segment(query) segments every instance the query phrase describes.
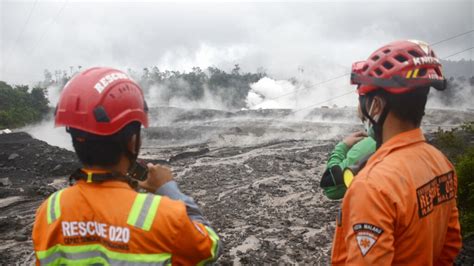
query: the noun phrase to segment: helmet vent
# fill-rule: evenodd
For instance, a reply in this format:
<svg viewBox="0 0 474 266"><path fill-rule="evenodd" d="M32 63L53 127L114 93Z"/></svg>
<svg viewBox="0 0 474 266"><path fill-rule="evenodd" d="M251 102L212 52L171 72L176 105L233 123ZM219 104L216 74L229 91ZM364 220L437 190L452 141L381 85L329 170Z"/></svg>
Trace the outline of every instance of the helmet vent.
<svg viewBox="0 0 474 266"><path fill-rule="evenodd" d="M390 70L392 68L393 68L394 65L388 61L386 61L382 64L385 69Z"/></svg>
<svg viewBox="0 0 474 266"><path fill-rule="evenodd" d="M407 52L412 55L414 57L421 57L421 56L417 51L411 50Z"/></svg>
<svg viewBox="0 0 474 266"><path fill-rule="evenodd" d="M408 61L408 60L405 56L401 55L398 55L394 57L395 59L401 63Z"/></svg>
<svg viewBox="0 0 474 266"><path fill-rule="evenodd" d="M107 114L106 111L103 106L99 106L95 108L93 112L96 120L98 122L110 122L110 119Z"/></svg>
<svg viewBox="0 0 474 266"><path fill-rule="evenodd" d="M390 53L391 50L389 49L387 49L382 52L386 54Z"/></svg>
<svg viewBox="0 0 474 266"><path fill-rule="evenodd" d="M362 69L363 72L367 70L369 66L367 65L369 64L365 64L363 68Z"/></svg>
<svg viewBox="0 0 474 266"><path fill-rule="evenodd" d="M378 68L373 71L379 76L383 74L383 72L379 69L381 68Z"/></svg>
<svg viewBox="0 0 474 266"><path fill-rule="evenodd" d="M435 51L431 51L431 55L432 57L436 57L435 53L433 52Z"/></svg>
<svg viewBox="0 0 474 266"><path fill-rule="evenodd" d="M421 77L425 76L427 72L427 69L425 68L421 68L418 73L418 76Z"/></svg>
<svg viewBox="0 0 474 266"><path fill-rule="evenodd" d="M377 61L380 57L377 55L376 55L371 58L373 61Z"/></svg>

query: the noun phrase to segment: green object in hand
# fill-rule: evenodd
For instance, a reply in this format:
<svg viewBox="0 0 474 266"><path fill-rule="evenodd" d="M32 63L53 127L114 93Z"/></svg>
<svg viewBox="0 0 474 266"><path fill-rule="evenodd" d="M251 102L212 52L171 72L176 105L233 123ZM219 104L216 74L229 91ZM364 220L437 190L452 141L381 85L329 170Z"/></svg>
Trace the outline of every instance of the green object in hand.
<svg viewBox="0 0 474 266"><path fill-rule="evenodd" d="M325 195L330 199L336 200L343 198L346 190L346 185L344 184L343 173L344 169L349 168L357 164L361 160L365 158L369 155L375 152L376 147L376 143L374 139L370 137L366 137L354 145L350 148L342 142L338 143L331 153L327 164L327 168L322 177L320 185Z"/></svg>

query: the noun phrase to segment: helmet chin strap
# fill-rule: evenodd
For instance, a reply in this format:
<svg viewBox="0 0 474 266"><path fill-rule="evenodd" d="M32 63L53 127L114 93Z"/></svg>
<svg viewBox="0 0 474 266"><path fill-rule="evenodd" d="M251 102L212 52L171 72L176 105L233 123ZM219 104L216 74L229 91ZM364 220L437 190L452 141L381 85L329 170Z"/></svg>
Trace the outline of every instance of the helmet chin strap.
<svg viewBox="0 0 474 266"><path fill-rule="evenodd" d="M125 148L125 155L129 161L129 165L128 172L133 168L136 163L136 159L137 160L140 148L139 142L140 140L140 129L137 130L136 134L135 151L133 152L129 151L128 147Z"/></svg>
<svg viewBox="0 0 474 266"><path fill-rule="evenodd" d="M129 166L127 170L127 174L123 175L122 173L122 175L131 188L136 189L137 189L138 185L137 181L132 179L130 176L130 172L134 167L137 162L135 161L137 160L140 148L140 145L138 145L138 141L140 140L140 128L136 133L136 139L137 139L135 147L135 152L131 152L128 148L128 144L126 142L123 147L123 148L125 155L129 162Z"/></svg>
<svg viewBox="0 0 474 266"><path fill-rule="evenodd" d="M382 112L379 117L378 121L375 121L370 115L367 109L367 105L372 105L374 99L374 95L370 96L365 95L360 97L359 98L362 113L364 117L368 119L372 125L374 131L374 135L376 143L376 147L377 149L382 145L383 139L383 126L390 110L390 108L387 102L385 102L385 106L383 108Z"/></svg>

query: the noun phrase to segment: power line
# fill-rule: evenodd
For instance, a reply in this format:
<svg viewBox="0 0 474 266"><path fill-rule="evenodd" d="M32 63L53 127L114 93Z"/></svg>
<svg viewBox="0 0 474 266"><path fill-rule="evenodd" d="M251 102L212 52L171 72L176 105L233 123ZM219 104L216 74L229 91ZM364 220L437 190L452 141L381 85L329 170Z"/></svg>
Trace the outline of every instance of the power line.
<svg viewBox="0 0 474 266"><path fill-rule="evenodd" d="M311 85L311 86L299 89L295 89L294 91L277 96L272 98L268 98L267 100L274 100L288 95L296 93L299 90L304 90L312 88L326 83L343 77L350 75L350 73L345 73L345 74L331 78L315 84Z"/></svg>
<svg viewBox="0 0 474 266"><path fill-rule="evenodd" d="M315 104L298 109L291 112L292 114L306 109L311 108L315 106L322 105L320 104L326 103L331 101L342 97L348 95L355 92L354 91L352 88L352 90L340 95L333 97L330 99L323 101L319 102Z"/></svg>
<svg viewBox="0 0 474 266"><path fill-rule="evenodd" d="M457 38L468 34L474 32L474 30L471 30L467 31L463 33L450 37L440 41L435 42L430 44L430 46L435 46L441 43Z"/></svg>
<svg viewBox="0 0 474 266"><path fill-rule="evenodd" d="M15 40L15 41L11 47L9 54L11 53L11 50L15 48L17 43L18 42L20 38L23 34L30 20L34 10L37 4L38 0L35 0L35 1L27 17L27 18Z"/></svg>
<svg viewBox="0 0 474 266"><path fill-rule="evenodd" d="M46 35L51 25L55 23L63 11L67 4L69 0L65 0L59 11L56 15L51 21L40 36L40 37L36 43L36 45L31 49L29 53L25 51L24 50L24 55L30 55L30 57L33 53L39 46ZM36 1L35 4L36 6ZM30 13L32 13L31 11Z"/></svg>
<svg viewBox="0 0 474 266"><path fill-rule="evenodd" d="M33 49L31 49L29 54L32 55L33 53L39 46L47 34L50 27L51 26L55 23L60 16L67 4L69 0L65 0L62 6L56 15L50 23L45 29L40 37L36 43L36 46L33 47Z"/></svg>
<svg viewBox="0 0 474 266"><path fill-rule="evenodd" d="M474 45L473 47L468 48L464 50L460 51L450 55L443 58L442 58L443 60L451 57L465 52L470 50L474 49Z"/></svg>
<svg viewBox="0 0 474 266"><path fill-rule="evenodd" d="M291 112L292 114L309 108L323 104L342 97L354 92L354 89L343 94L336 96L324 101L308 106L295 110ZM470 50L474 49L474 45L473 47L468 48L449 55L442 58L440 58L444 60L448 58L465 52Z"/></svg>
<svg viewBox="0 0 474 266"><path fill-rule="evenodd" d="M9 51L7 55L8 56L5 61L5 66L8 66L8 63L11 57L12 52L15 48L19 40L23 34L27 26L28 25L34 10L37 4L38 0L35 0L35 1L32 7L31 8L26 20L21 29Z"/></svg>
<svg viewBox="0 0 474 266"><path fill-rule="evenodd" d="M273 100L277 99L293 94L301 90L305 90L313 88L331 81L350 75L350 73L345 73L345 74L331 78L310 86L309 87L299 88L294 90L294 91L277 96L275 97L265 99L267 100ZM474 32L474 30L470 30L450 37L428 44L431 46L435 46L442 43L471 33ZM445 59L450 57L456 55L456 54L454 54L442 59ZM456 53L461 53L467 51L467 50L463 51ZM469 50L474 48L470 48L468 50Z"/></svg>

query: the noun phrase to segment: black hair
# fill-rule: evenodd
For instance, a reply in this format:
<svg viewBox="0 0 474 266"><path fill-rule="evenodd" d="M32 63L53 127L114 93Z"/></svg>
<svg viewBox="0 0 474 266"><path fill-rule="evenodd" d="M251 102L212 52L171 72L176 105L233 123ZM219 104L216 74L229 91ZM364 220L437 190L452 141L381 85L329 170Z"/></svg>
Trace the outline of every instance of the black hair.
<svg viewBox="0 0 474 266"><path fill-rule="evenodd" d="M405 121L412 123L414 126L418 127L421 125L422 119L425 114L425 108L429 91L429 87L419 87L410 92L399 94L393 94L389 93L382 89L378 90L371 95L369 102L369 107L374 96L378 95L384 99L389 107L389 111L395 116L399 119Z"/></svg>
<svg viewBox="0 0 474 266"><path fill-rule="evenodd" d="M113 166L119 163L121 156L129 153L128 148L128 144L135 133L139 136L141 125L139 122L131 122L119 131L113 135L103 136L89 133L78 129L72 128L67 129L72 137L73 146L78 157L82 164L89 166L97 166L106 167Z"/></svg>

